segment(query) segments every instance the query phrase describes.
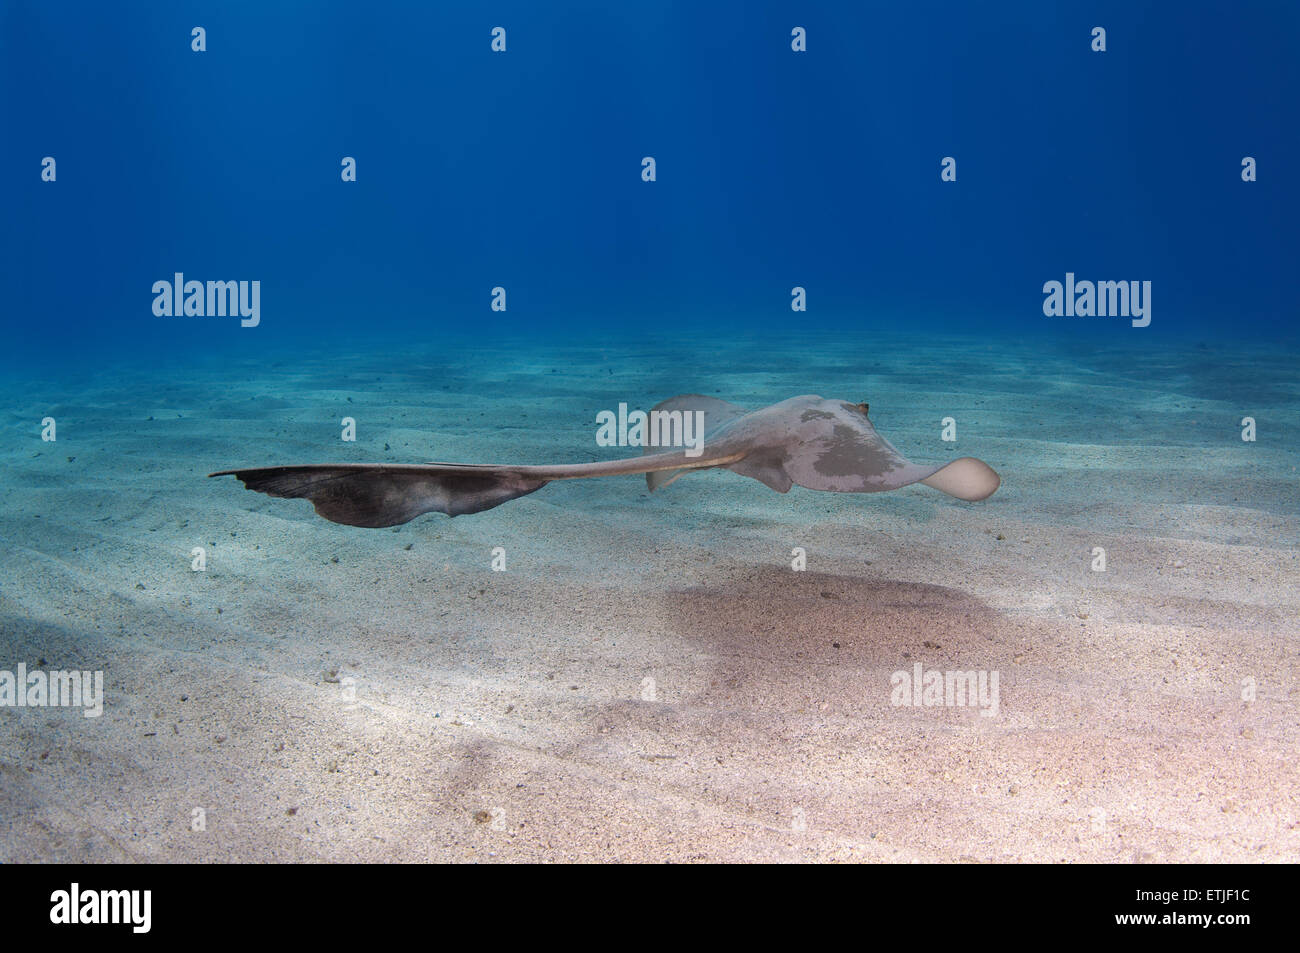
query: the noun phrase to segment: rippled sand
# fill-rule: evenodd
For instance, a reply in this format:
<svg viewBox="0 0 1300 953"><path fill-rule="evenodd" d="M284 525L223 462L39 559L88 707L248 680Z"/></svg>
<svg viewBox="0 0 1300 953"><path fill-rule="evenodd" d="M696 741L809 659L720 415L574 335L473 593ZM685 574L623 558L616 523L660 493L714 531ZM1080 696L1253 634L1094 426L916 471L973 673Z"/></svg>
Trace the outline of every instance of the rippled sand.
<svg viewBox="0 0 1300 953"><path fill-rule="evenodd" d="M0 860L809 860L1282 861L1300 857L1297 696L1300 679L1300 493L1296 492L1300 405L1294 356L1083 348L896 339L852 345L808 340L434 350L401 354L279 356L243 365L119 368L61 384L0 377L5 503L0 516L0 666L103 669L107 699L100 719L72 710L0 709ZM426 516L397 530L357 530L316 519L305 501L271 500L205 474L228 466L331 461L577 462L621 455L594 445L596 411L697 391L756 407L800 393L869 401L876 428L918 463L978 455L1002 473L1004 487L986 503L964 504L921 486L870 496L775 492L728 472L691 473L652 497L637 476L557 484L478 516ZM891 673L924 668L998 672L999 711L891 705ZM357 443L338 441L341 417L357 419ZM58 443L39 440L42 417L57 418ZM940 441L940 420L957 419L957 444ZM1257 418L1258 441L1240 440L1242 416ZM207 572L190 571L193 547L207 549ZM492 548L504 547L507 572L491 572ZM807 572L790 571L794 548L807 551ZM1094 547L1106 549L1107 571L1091 571Z"/></svg>

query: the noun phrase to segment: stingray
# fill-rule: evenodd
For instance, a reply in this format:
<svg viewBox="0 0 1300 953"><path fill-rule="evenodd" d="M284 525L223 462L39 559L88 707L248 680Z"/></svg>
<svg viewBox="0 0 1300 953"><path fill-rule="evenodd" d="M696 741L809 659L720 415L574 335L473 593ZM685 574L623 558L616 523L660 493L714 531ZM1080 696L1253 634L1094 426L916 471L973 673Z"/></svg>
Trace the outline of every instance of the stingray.
<svg viewBox="0 0 1300 953"><path fill-rule="evenodd" d="M966 501L984 500L1000 486L999 475L982 461L967 456L940 466L918 465L907 460L875 430L867 416L868 405L810 396L795 397L753 412L707 395L681 395L658 404L651 413L703 412L703 448L668 450L647 447L640 458L551 466L459 464L326 464L226 470L210 476L235 475L249 489L275 497L309 499L320 516L337 523L373 529L403 524L426 512L440 512L453 516L480 512L532 493L552 481L644 473L651 492L668 485L690 470L722 468L757 480L784 494L794 485L814 490L847 493L867 493L891 490L919 482Z"/></svg>

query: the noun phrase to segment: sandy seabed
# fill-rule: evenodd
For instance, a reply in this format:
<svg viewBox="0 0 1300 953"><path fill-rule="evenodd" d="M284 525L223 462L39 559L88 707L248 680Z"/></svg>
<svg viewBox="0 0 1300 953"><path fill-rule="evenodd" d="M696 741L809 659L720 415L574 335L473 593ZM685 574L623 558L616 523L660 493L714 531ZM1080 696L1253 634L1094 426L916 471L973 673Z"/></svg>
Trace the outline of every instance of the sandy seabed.
<svg viewBox="0 0 1300 953"><path fill-rule="evenodd" d="M0 377L5 503L0 515L0 665L104 671L104 715L89 720L77 709L0 708L0 859L8 861L1293 861L1300 857L1300 596L1298 588L1300 400L1294 355L1234 355L1211 349L1132 351L902 339L865 348L803 341L797 349L700 341L629 349L607 346L311 356L177 369L113 368L69 384ZM1001 472L1004 486L988 502L966 505L920 485L881 495L787 494L723 471L689 474L653 496L638 476L555 484L486 513L452 519L434 514L394 530L361 530L321 521L306 502L269 499L205 474L223 467L334 461L580 462L629 454L594 446L596 412L695 390L756 407L804 392L870 403L874 425L915 462L977 455ZM998 672L999 710L892 705L891 675L927 669ZM357 419L356 444L338 440L341 417ZM57 443L40 441L43 417L57 419ZM944 416L957 419L956 444L939 439ZM1241 417L1257 419L1258 440L1241 441ZM206 549L206 572L190 571L193 547ZM807 572L791 571L794 548L807 551ZM506 572L492 572L493 548L503 547ZM1106 572L1093 571L1094 547L1106 549Z"/></svg>

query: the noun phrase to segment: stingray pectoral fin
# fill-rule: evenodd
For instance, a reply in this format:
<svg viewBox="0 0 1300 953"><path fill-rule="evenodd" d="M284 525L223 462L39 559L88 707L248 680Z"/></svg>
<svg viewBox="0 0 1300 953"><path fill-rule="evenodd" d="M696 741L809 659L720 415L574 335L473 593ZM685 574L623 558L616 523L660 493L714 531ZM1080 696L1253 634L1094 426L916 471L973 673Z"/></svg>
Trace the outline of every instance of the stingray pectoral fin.
<svg viewBox="0 0 1300 953"><path fill-rule="evenodd" d="M1000 487L1000 477L994 470L981 460L969 456L952 461L920 481L949 495L968 501L980 501L992 495Z"/></svg>
<svg viewBox="0 0 1300 953"><path fill-rule="evenodd" d="M527 473L528 468L454 465L410 465L356 464L334 465L285 466L224 471L211 476L234 475L249 489L275 497L309 499L320 516L337 523L368 528L389 527L405 523L426 512L441 512L452 516L480 512L533 492L550 481Z"/></svg>
<svg viewBox="0 0 1300 953"><path fill-rule="evenodd" d="M675 425L683 430L688 423L693 437L702 439L709 433L722 425L745 415L747 411L742 407L717 398L695 394L683 394L662 401L651 409L647 425L653 432L663 426L657 422L656 415L673 415L666 420L670 431ZM709 467L690 466L672 470L655 470L646 473L647 487L653 492L672 483L691 469L705 469ZM642 449L643 455L655 454L661 451L648 443ZM702 418L692 417L688 422L686 414L703 414Z"/></svg>
<svg viewBox="0 0 1300 953"><path fill-rule="evenodd" d="M650 471L645 474L648 489L653 492L672 483L687 472L689 468L680 468L680 469L661 471Z"/></svg>
<svg viewBox="0 0 1300 953"><path fill-rule="evenodd" d="M785 467L785 462L781 456L764 450L757 450L725 467L733 472L759 481L779 493L787 493L795 483Z"/></svg>
<svg viewBox="0 0 1300 953"><path fill-rule="evenodd" d="M665 400L653 406L650 413L700 412L704 414L704 432L711 431L725 423L746 415L748 411L744 408L718 398L696 394L682 394Z"/></svg>

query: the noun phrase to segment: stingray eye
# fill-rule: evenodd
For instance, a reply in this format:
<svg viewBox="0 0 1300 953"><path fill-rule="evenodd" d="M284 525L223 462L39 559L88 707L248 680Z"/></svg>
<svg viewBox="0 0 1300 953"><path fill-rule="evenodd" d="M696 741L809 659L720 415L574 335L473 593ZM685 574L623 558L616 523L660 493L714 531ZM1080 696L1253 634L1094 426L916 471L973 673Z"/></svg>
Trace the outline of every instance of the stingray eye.
<svg viewBox="0 0 1300 953"><path fill-rule="evenodd" d="M857 408L865 417L868 413L869 409L869 405L867 402L863 402L856 405Z"/></svg>

